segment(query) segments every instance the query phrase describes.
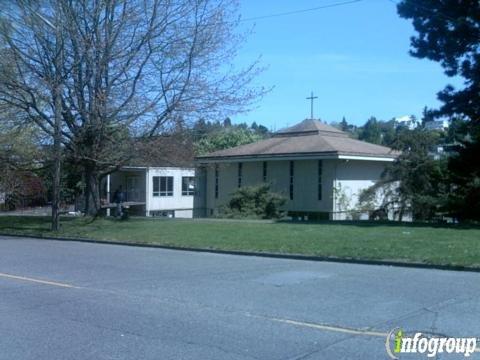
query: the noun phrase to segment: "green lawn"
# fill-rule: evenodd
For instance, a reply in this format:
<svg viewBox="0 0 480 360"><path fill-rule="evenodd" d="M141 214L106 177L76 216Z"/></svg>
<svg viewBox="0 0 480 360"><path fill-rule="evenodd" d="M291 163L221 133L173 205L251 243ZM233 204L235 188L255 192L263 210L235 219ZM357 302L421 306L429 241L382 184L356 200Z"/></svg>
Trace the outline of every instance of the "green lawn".
<svg viewBox="0 0 480 360"><path fill-rule="evenodd" d="M480 268L480 227L441 226L409 224L357 222L353 223L326 222L322 223L299 223L283 222L275 223L244 221L192 220L169 219L165 220L136 218L125 221L101 219L94 221L82 218L63 218L62 229L57 235L61 237L77 237L101 240L209 249L233 250L326 256L361 259L405 261L441 265L447 264ZM49 218L29 217L0 216L0 233L23 234L46 236L56 236L49 229Z"/></svg>

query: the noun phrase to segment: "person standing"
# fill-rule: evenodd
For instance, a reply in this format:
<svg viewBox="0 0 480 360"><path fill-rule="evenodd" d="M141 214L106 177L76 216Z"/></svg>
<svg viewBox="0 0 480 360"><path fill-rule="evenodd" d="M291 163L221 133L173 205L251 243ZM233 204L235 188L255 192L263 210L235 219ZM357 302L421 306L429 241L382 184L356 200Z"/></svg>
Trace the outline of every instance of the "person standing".
<svg viewBox="0 0 480 360"><path fill-rule="evenodd" d="M114 193L113 198L113 200L116 205L116 210L115 217L117 217L121 218L123 214L122 213L122 204L124 201L124 195L122 190L122 186L120 185L116 190Z"/></svg>

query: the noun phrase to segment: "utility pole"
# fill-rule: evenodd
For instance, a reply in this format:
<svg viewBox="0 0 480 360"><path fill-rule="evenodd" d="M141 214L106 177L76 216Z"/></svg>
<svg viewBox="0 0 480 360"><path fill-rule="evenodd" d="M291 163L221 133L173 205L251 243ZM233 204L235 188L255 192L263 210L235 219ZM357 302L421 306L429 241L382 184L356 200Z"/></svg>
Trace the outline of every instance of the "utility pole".
<svg viewBox="0 0 480 360"><path fill-rule="evenodd" d="M313 92L312 90L310 97L305 98L308 100L310 100L311 104L311 112L310 119L311 119L315 118L313 116L313 101L318 98L318 96L314 96Z"/></svg>

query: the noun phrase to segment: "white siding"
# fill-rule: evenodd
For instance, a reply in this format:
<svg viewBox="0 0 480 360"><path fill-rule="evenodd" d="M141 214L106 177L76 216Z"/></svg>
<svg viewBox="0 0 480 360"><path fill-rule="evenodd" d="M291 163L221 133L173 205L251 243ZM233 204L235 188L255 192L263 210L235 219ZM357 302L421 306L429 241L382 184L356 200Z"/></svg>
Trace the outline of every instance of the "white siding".
<svg viewBox="0 0 480 360"><path fill-rule="evenodd" d="M193 218L193 210L175 210L175 217L178 218Z"/></svg>
<svg viewBox="0 0 480 360"><path fill-rule="evenodd" d="M388 162L381 161L326 159L322 159L322 199L318 200L318 159L313 160L294 160L294 187L293 200L289 199L290 171L290 160L275 160L267 161L267 182L271 184L272 190L282 194L288 199L285 208L288 211L309 212L322 212L331 213L333 219L345 218L338 212L358 209L358 197L361 191L371 186L379 179ZM227 163L223 162L218 164L219 173L218 198L215 198L215 164L206 165L206 216L213 214L223 205L227 203L231 195L238 187L238 162ZM242 178L242 186L248 186L263 183L263 161L244 161L243 165ZM348 200L347 209L342 209L333 188L339 189L347 195Z"/></svg>
<svg viewBox="0 0 480 360"><path fill-rule="evenodd" d="M335 196L334 207L334 212L338 213L332 218L337 219L342 219L346 218L345 212L359 209L359 204L358 199L363 190L367 189L378 181L381 177L387 163L377 161L339 160L336 165L335 173L336 180L334 186L338 190L338 195ZM345 194L348 201L341 204L339 200L341 193Z"/></svg>
<svg viewBox="0 0 480 360"><path fill-rule="evenodd" d="M167 167L163 168L149 168L147 173L148 179L146 182L147 194L147 216L151 211L166 210L175 210L175 217L192 217L194 196L190 195L182 195L182 177L191 177L195 176L195 170L188 168L178 168ZM173 196L153 196L153 176L173 176Z"/></svg>
<svg viewBox="0 0 480 360"><path fill-rule="evenodd" d="M267 182L271 184L271 189L287 198L286 210L291 211L331 212L333 203L332 192L334 160L323 160L322 193L322 200L318 200L318 160L294 160L294 195L293 200L289 200L290 161L282 160L267 161ZM206 169L207 176L206 187L206 198L207 216L215 212L230 199L230 195L238 188L238 162L218 163L219 175L218 198L215 198L215 164L210 164ZM263 161L242 162L242 186L250 186L259 184L263 182Z"/></svg>

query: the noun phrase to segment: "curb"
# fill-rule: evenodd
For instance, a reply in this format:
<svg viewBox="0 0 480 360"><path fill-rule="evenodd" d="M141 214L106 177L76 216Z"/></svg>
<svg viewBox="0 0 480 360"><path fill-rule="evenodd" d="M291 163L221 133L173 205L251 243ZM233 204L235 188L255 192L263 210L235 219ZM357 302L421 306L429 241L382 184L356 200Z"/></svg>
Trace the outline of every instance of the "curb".
<svg viewBox="0 0 480 360"><path fill-rule="evenodd" d="M228 255L247 256L282 259L307 261L328 262L353 264L400 267L407 268L429 269L440 270L469 272L480 273L480 268L475 268L456 265L441 265L382 260L370 260L351 258L343 258L328 256L321 256L294 254L286 254L262 252L256 252L229 250L223 250L203 248L195 248L153 244L131 243L116 241L99 240L84 238L77 238L55 237L1 233L0 231L0 236L49 240L58 241L64 241L99 244L113 245L148 248L154 248L179 251L183 251L218 254Z"/></svg>

